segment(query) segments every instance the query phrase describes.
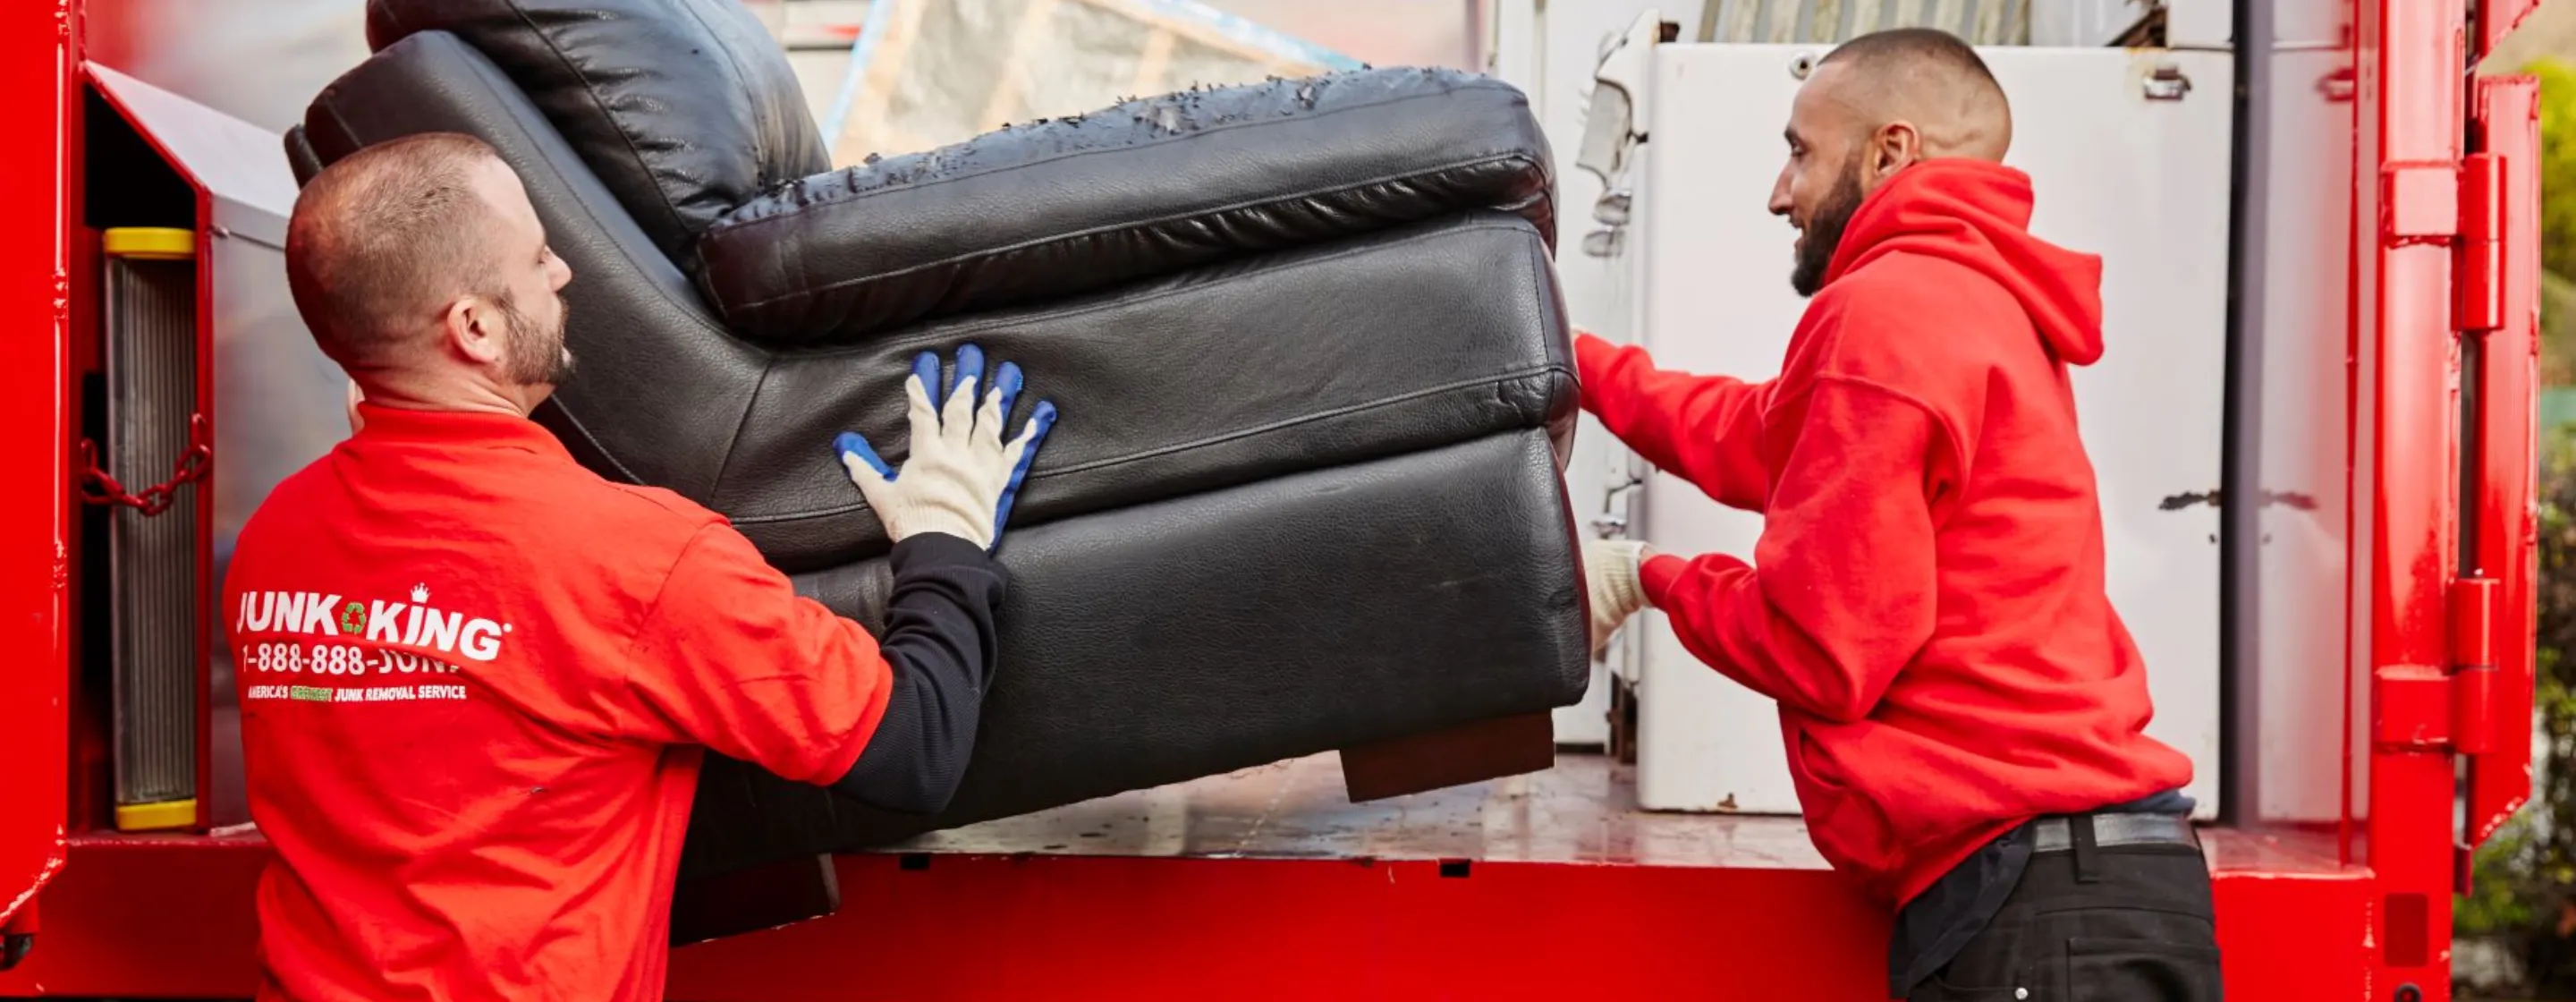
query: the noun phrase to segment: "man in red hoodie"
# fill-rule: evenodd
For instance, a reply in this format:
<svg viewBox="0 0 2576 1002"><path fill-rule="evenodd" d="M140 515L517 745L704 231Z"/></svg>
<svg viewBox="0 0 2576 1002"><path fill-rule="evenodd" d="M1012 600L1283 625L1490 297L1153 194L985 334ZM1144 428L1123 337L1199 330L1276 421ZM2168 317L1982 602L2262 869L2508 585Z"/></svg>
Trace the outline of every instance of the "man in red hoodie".
<svg viewBox="0 0 2576 1002"><path fill-rule="evenodd" d="M1720 672L1777 701L1802 808L1821 853L1899 911L1889 962L1891 997L1949 999L2217 999L2219 986L2208 873L2188 820L2190 761L2142 733L2151 713L2142 659L2104 592L2104 533L2092 470L2079 437L2068 369L2101 358L2100 259L2049 245L2027 232L2033 197L2029 177L2001 163L2012 136L2007 99L1971 47L1937 30L1903 29L1855 38L1820 62L1795 99L1787 132L1790 154L1769 201L1798 231L1792 285L1811 300L1776 379L1760 383L1656 370L1645 353L1584 336L1577 345L1585 406L1638 454L1727 504L1766 516L1751 562L1716 554L1684 559L1618 540L1586 548L1596 646L1645 603L1664 611L1683 645Z"/></svg>

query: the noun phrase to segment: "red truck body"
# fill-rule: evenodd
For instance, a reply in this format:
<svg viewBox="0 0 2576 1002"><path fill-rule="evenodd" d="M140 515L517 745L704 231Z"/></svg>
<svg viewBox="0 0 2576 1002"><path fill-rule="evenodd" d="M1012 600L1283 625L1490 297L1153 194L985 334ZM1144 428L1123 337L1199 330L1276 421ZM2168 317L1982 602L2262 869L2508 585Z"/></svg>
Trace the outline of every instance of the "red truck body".
<svg viewBox="0 0 2576 1002"><path fill-rule="evenodd" d="M1621 799L1619 766L1597 756L1569 756L1550 773L1368 806L1341 803L1328 761L1308 760L1106 801L895 851L835 858L840 908L825 918L677 949L670 993L677 999L1085 997L1880 997L1887 918L1808 853L1794 819L1648 814ZM2367 663L2341 704L2264 710L2336 717L2355 730L2340 823L2282 827L2226 818L2208 830L2229 994L2255 1000L2449 998L2451 896L2466 879L2466 856L2528 797L2533 647L2535 368L2538 281L2536 84L2464 73L2536 0L2355 0L2348 78L2354 128L2348 340L2353 651ZM0 173L0 471L0 842L0 995L247 997L257 985L253 885L269 851L257 833L195 828L135 835L103 825L96 791L103 726L75 682L82 375L98 368L97 232L80 222L88 71L79 2L0 4L0 128L23 142ZM2344 671L2331 653L2290 670Z"/></svg>

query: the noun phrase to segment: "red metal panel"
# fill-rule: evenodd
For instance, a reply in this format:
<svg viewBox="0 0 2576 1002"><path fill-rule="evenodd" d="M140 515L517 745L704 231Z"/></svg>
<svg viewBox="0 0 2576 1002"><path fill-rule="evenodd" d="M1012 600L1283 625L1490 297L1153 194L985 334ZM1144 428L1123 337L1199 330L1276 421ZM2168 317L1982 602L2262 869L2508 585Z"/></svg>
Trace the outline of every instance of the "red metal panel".
<svg viewBox="0 0 2576 1002"><path fill-rule="evenodd" d="M2430 240L2454 236L2460 223L2460 179L2457 165L2446 163L2393 163L2384 168L2381 233L2398 241Z"/></svg>
<svg viewBox="0 0 2576 1002"><path fill-rule="evenodd" d="M2456 368L2450 247L2408 239L2383 227L2359 251L2374 258L2362 267L2375 273L2357 315L2363 348L2373 361L2365 389L2373 395L2368 445L2372 462L2367 560L2370 625L2368 664L2376 680L2448 667L2446 595L2456 567ZM2376 941L2382 986L2414 985L2431 1002L2449 998L2447 966L2452 897L2454 761L2447 747L2378 742L2372 747L2368 785L2368 860L2381 879ZM2456 161L2461 155L2464 0L2377 0L2360 17L2362 176L2374 176L2394 165ZM2374 684L2374 698L2393 691Z"/></svg>
<svg viewBox="0 0 2576 1002"><path fill-rule="evenodd" d="M196 533L194 600L199 611L193 641L196 682L196 718L193 726L196 775L192 788L195 814L190 827L203 832L213 826L215 775L212 749L214 690L212 647L214 624L219 616L213 571L214 512L219 464L210 460L189 492ZM215 310L214 191L204 179L191 177L196 190L195 246L196 292L196 410L190 417L203 443L214 443L220 416L215 405ZM175 164L184 176L190 176L187 166Z"/></svg>
<svg viewBox="0 0 2576 1002"><path fill-rule="evenodd" d="M2476 573L2494 582L2492 610L2487 622L2493 676L2487 715L2499 729L2495 742L2471 763L2468 819L2470 844L2485 842L2527 799L2531 788L2531 744L2524 736L2533 712L2536 552L2536 391L2540 189L2536 79L2516 77L2480 79L2473 111L2482 152L2499 160L2502 213L2496 281L2502 310L2484 342L2481 394L2482 451L2477 510Z"/></svg>
<svg viewBox="0 0 2576 1002"><path fill-rule="evenodd" d="M1826 870L1480 862L1451 877L1439 861L967 855L859 855L837 859L844 905L830 918L678 950L672 956L670 997L686 1002L884 999L1741 998L1880 999L1887 916ZM0 975L0 995L247 997L256 982L253 889L269 852L258 839L156 836L79 840L63 879L46 896L44 943L22 968ZM2372 884L2366 871L2337 870L2311 853L2266 849L2263 837L2219 832L2216 895L2229 996L2273 1002L2372 999L2369 963Z"/></svg>
<svg viewBox="0 0 2576 1002"><path fill-rule="evenodd" d="M2373 740L2380 749L2418 748L2439 750L2447 747L2452 737L2453 713L2450 698L2451 679L2442 669L2426 666L2402 665L2380 668L2373 675L2372 707L2374 718Z"/></svg>
<svg viewBox="0 0 2576 1002"><path fill-rule="evenodd" d="M2372 993L2371 962L2373 882L2360 878L2325 878L2264 873L2220 873L2214 887L2226 998L2279 1002L2376 1000L2390 997L2386 992Z"/></svg>
<svg viewBox="0 0 2576 1002"><path fill-rule="evenodd" d="M77 839L72 845L69 864L43 896L44 926L23 964L0 975L0 996L54 995L128 997L248 998L255 988L257 932L253 906L257 876L271 854L264 839L166 835Z"/></svg>
<svg viewBox="0 0 2576 1002"><path fill-rule="evenodd" d="M0 430L0 587L0 757L9 778L0 788L0 920L19 910L60 866L66 772L65 544L68 504L64 352L65 197L60 139L70 100L65 81L70 33L55 4L0 3L0 90L19 99L0 103L0 133L12 135L38 155L0 158L0 203L11 222L0 228Z"/></svg>
<svg viewBox="0 0 2576 1002"><path fill-rule="evenodd" d="M1882 998L1887 918L1842 881L1820 871L1477 863L1462 876L1443 876L1440 862L937 856L926 870L904 871L893 856L852 856L839 860L843 908L835 917L674 952L670 995L693 1002L842 998L1339 998ZM902 963L848 962L859 957L906 958Z"/></svg>
<svg viewBox="0 0 2576 1002"><path fill-rule="evenodd" d="M2485 0L2481 5L2481 24L2477 26L2479 34L2477 53L2481 55L2493 51L2503 38L2515 28L2527 15L2538 7L2542 0Z"/></svg>

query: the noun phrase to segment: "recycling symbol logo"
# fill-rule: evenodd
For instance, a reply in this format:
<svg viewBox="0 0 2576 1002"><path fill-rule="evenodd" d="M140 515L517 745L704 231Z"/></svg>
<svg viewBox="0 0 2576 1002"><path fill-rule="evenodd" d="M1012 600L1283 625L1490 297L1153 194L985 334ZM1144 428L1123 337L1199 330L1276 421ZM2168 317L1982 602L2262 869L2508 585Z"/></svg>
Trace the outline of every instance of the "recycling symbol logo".
<svg viewBox="0 0 2576 1002"><path fill-rule="evenodd" d="M367 624L368 617L366 608L362 602L352 601L345 606L339 618L340 629L345 634L355 635L363 632Z"/></svg>

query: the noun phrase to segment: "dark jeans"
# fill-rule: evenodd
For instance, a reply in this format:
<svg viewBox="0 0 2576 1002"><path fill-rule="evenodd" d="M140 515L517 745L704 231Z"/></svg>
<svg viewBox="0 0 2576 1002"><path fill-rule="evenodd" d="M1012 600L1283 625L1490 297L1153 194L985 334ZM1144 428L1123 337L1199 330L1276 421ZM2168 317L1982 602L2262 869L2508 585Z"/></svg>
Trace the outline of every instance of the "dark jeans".
<svg viewBox="0 0 2576 1002"><path fill-rule="evenodd" d="M2213 1002L2221 998L2219 953L2215 942L2210 879L2201 851L2180 845L2133 845L2034 854L1997 916L1944 967L1908 995L1909 1002Z"/></svg>

